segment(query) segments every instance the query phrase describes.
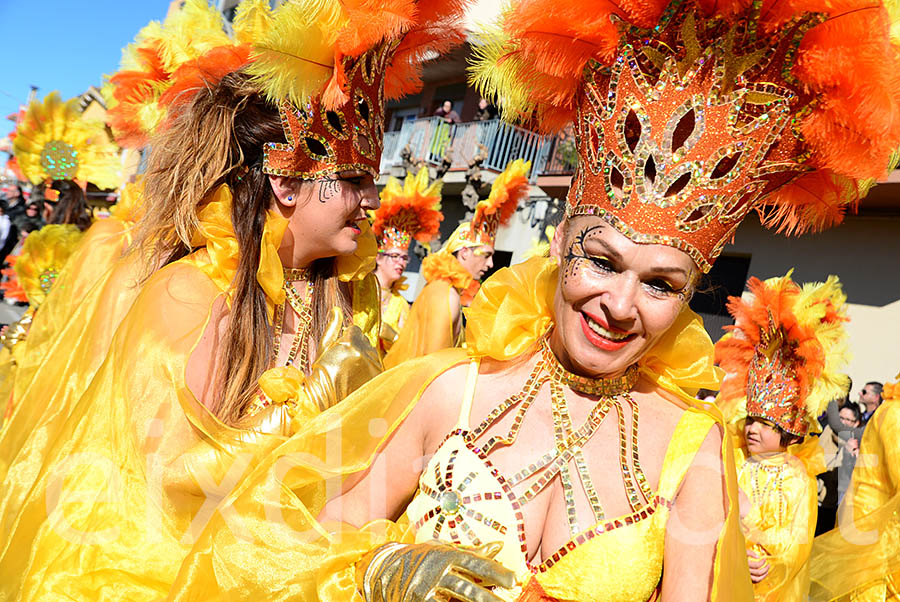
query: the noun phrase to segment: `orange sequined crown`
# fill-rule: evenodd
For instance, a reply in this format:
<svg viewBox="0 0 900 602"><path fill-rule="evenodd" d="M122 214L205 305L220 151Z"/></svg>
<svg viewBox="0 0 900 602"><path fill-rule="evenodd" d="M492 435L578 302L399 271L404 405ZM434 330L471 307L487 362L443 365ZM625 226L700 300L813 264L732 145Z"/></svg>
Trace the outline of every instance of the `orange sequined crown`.
<svg viewBox="0 0 900 602"><path fill-rule="evenodd" d="M764 281L754 278L749 279L748 287L753 296L752 300L731 297L728 307L736 323L727 329L740 332L739 336L727 335L716 344L716 360L731 376L723 382L721 393L722 401L746 397L746 415L770 420L786 432L804 437L812 427L817 429L817 417L831 400L840 396L847 385L846 376L838 372L846 361L845 297L836 277L831 277L824 283L813 283L800 286L792 281L789 275Z"/></svg>
<svg viewBox="0 0 900 602"><path fill-rule="evenodd" d="M577 0L519 0L504 14L502 28L478 48L473 79L485 94L504 99L505 114L551 134L574 121L579 162L568 195L567 216L598 215L636 242L665 244L684 250L706 273L749 211L759 211L766 225L797 233L822 229L840 223L846 207L858 201L889 165L900 140L900 57L889 36L890 16L878 0L847 0L839 5L825 0L810 0L801 4L762 0L749 3L678 0L583 4Z"/></svg>
<svg viewBox="0 0 900 602"><path fill-rule="evenodd" d="M301 108L297 108L288 100L283 101L279 108L287 143L267 143L264 150L263 172L268 174L311 179L348 170L359 170L378 177L384 132L384 82L386 70L397 45L395 42L382 44L358 57L344 57L343 65L347 78L348 102L332 110L325 110L321 97L311 99Z"/></svg>
<svg viewBox="0 0 900 602"><path fill-rule="evenodd" d="M623 37L616 61L610 70L594 62L588 68L577 106L576 135L581 162L568 195L568 215L600 214L622 233L639 242L660 242L686 251L705 273L739 224L761 198L807 170L799 135L788 127L793 116L810 102L789 75L794 47L805 31L823 21L822 15L806 15L769 45L752 42L754 33L746 21L731 27L723 21L702 20L692 11L683 10L666 16L657 33L630 27Z"/></svg>

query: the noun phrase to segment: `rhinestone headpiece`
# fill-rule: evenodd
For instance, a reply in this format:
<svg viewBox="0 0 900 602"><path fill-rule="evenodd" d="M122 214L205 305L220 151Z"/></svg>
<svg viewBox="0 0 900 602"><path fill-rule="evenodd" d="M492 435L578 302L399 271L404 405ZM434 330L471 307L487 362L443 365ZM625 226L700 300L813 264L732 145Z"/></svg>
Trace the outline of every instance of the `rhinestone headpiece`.
<svg viewBox="0 0 900 602"><path fill-rule="evenodd" d="M804 94L791 75L794 55L805 32L825 19L821 14L804 15L774 39L758 40L753 19L731 25L720 19L706 19L691 7L673 4L652 31L628 26L623 33L615 61L611 67L589 62L577 100L576 139L581 160L568 196L568 215L598 215L636 242L668 244L687 252L705 273L748 212L766 195L807 171L800 134L789 126L813 97Z"/></svg>
<svg viewBox="0 0 900 602"><path fill-rule="evenodd" d="M287 143L267 143L264 150L263 173L306 179L313 179L346 170L360 170L378 176L383 145L384 127L384 92L385 74L398 42L382 44L358 57L343 57L344 69L347 74L347 87L349 99L344 105L333 110L325 110L319 98L311 99L300 109L285 99L279 108Z"/></svg>

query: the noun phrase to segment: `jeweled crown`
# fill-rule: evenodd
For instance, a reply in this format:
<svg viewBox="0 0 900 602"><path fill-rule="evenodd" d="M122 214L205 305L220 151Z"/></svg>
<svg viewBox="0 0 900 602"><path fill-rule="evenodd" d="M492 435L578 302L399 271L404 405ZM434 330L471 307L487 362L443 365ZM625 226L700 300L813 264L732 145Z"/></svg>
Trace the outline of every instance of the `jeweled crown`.
<svg viewBox="0 0 900 602"><path fill-rule="evenodd" d="M581 160L568 195L568 215L598 214L635 242L668 244L687 252L705 273L748 212L757 207L767 195L807 171L800 133L790 125L812 101L791 76L793 56L806 30L822 22L823 16L809 13L784 29L780 36L759 41L752 18L732 25L719 18L707 19L689 5L672 4L655 29L647 30L631 27L624 29L615 60L610 68L593 61L587 66L577 100L576 139Z"/></svg>
<svg viewBox="0 0 900 602"><path fill-rule="evenodd" d="M349 99L343 106L330 110L323 108L321 98L310 99L303 107L297 107L287 100L282 102L279 109L287 143L267 143L264 150L263 173L307 179L313 179L347 170L359 170L378 177L383 144L384 128L384 93L385 73L397 46L397 41L382 44L358 57L343 57L344 69L347 75L347 88Z"/></svg>

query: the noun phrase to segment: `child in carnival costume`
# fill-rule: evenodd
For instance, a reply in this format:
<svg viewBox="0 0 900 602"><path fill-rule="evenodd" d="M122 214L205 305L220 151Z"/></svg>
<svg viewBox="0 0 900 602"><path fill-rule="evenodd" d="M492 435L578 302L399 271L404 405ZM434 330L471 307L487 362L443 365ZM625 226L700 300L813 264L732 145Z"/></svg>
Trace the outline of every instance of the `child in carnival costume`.
<svg viewBox="0 0 900 602"><path fill-rule="evenodd" d="M78 381L74 389L44 402L64 415L43 440L30 442L31 468L19 453L7 471L0 514L4 542L0 554L0 597L151 600L166 597L201 527L223 494L219 485L250 470L254 455L282 443L285 435L382 369L375 348L380 325L377 286L372 270L377 247L364 213L379 206L374 186L383 142L384 103L419 86L419 59L459 42L463 4L400 2L384 5L288 1L271 10L268 2L253 0L239 6L233 39L223 33L220 13L201 0L190 0L182 9L220 30L204 40L217 39L201 56L179 65L159 103L166 107L164 121L151 136L148 166L142 185L143 210L126 257L138 262L141 286L110 338L106 355L88 378L70 367L61 377ZM62 512L69 527L91 531L90 525L107 525L101 546L57 527ZM180 38L173 50L159 53L160 58L184 56ZM47 508L47 491L58 504Z"/></svg>
<svg viewBox="0 0 900 602"><path fill-rule="evenodd" d="M529 195L528 173L531 163L520 159L511 162L493 183L488 199L478 202L472 221L460 224L439 251L423 259L421 272L427 283L419 294L410 311L409 328L405 329L385 358L385 366L389 368L410 359L442 349L462 346L464 342L463 314L462 309L470 304L478 289L481 277L493 266L494 244L498 228L510 221L519 203Z"/></svg>
<svg viewBox="0 0 900 602"><path fill-rule="evenodd" d="M524 0L509 7L498 30L481 47L475 77L491 98L503 98L505 114L552 133L574 120L579 162L549 256L501 270L484 283L467 311L466 346L413 359L373 379L338 405L316 417L269 455L206 527L189 560L192 570L181 582L185 598L215 589L224 596L280 591L308 600L405 601L419 600L518 601L753 600L753 591L741 523L734 449L719 408L694 399L699 388L719 389L713 344L688 302L700 275L708 271L747 214L756 210L770 226L800 231L833 225L887 167L900 139L898 58L890 40L890 17L884 5L869 2L757 3L596 3ZM284 520L281 528L257 519L275 513ZM243 516L240 534L222 516ZM208 575L204 590L192 588L195 579ZM266 569L249 571L237 556Z"/></svg>
<svg viewBox="0 0 900 602"><path fill-rule="evenodd" d="M825 470L824 454L813 434L822 430L817 419L829 402L848 388L847 376L839 372L847 359L846 336L846 299L835 276L824 282L799 286L788 276L761 281L752 277L747 285L752 299L730 298L728 308L736 323L716 345L716 360L727 373L718 401L733 428L738 456L738 480L743 498L750 504L742 520L755 597L759 601L805 601L809 587L809 556L814 537L818 502L815 476Z"/></svg>
<svg viewBox="0 0 900 602"><path fill-rule="evenodd" d="M379 281L381 293L382 331L380 344L382 353L386 353L396 340L409 314L409 305L399 292L407 288L403 274L409 259L410 242L414 239L427 246L438 233L443 216L440 210L440 191L442 183L439 179L430 184L428 170L423 166L416 175L408 174L402 185L398 179L391 177L381 193L381 206L374 213L373 231L379 242L375 273Z"/></svg>

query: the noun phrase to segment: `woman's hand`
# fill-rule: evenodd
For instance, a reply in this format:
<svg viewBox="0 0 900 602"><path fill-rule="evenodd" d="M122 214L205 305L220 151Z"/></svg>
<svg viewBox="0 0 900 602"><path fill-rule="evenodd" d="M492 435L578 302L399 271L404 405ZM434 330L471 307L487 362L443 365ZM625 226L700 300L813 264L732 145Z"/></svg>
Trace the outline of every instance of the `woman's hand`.
<svg viewBox="0 0 900 602"><path fill-rule="evenodd" d="M490 589L496 586L507 588L515 586L514 573L492 559L503 547L498 543L491 543L472 549L430 542L421 544L388 544L372 551L359 563L357 570L357 587L367 602L433 602L447 598L464 602L503 602Z"/></svg>
<svg viewBox="0 0 900 602"><path fill-rule="evenodd" d="M749 568L752 582L754 583L758 583L764 579L768 574L771 567L765 558L761 558L757 553L749 549L747 552Z"/></svg>

